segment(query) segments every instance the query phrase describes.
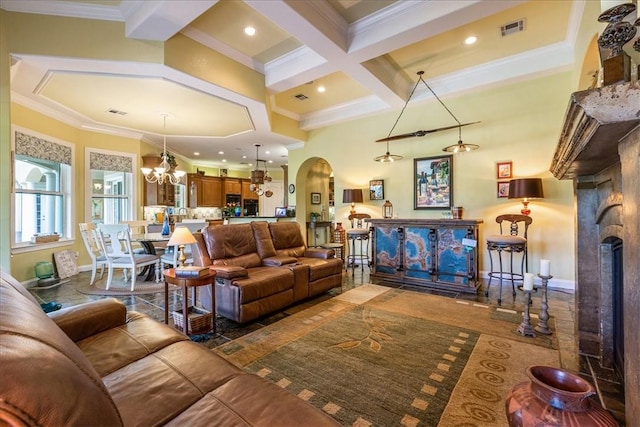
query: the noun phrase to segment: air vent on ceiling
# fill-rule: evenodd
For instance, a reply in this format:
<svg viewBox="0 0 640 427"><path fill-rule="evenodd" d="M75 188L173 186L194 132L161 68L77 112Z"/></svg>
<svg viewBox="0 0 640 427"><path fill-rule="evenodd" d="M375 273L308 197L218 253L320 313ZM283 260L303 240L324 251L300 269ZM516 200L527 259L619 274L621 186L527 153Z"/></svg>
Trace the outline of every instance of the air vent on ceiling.
<svg viewBox="0 0 640 427"><path fill-rule="evenodd" d="M126 112L111 108L112 109L108 109L107 112L110 113L123 116L127 115L128 113Z"/></svg>
<svg viewBox="0 0 640 427"><path fill-rule="evenodd" d="M501 26L501 34L503 37L519 32L524 31L525 27L525 20L524 18L519 20L508 23Z"/></svg>
<svg viewBox="0 0 640 427"><path fill-rule="evenodd" d="M309 98L305 95L301 93L293 96L300 101L303 101Z"/></svg>

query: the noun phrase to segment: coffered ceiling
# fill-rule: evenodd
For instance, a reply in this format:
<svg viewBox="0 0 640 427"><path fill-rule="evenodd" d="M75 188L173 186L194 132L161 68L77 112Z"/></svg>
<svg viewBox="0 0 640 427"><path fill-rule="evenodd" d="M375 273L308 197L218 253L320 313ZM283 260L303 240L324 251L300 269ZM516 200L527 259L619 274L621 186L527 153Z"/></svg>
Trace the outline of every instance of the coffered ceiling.
<svg viewBox="0 0 640 427"><path fill-rule="evenodd" d="M169 150L198 164L246 169L255 157L255 143L263 144L261 156L279 165L287 162L288 149L304 141L272 132L268 115L271 110L299 122L300 128L307 131L373 114L399 110L404 105L421 69L428 84L443 98L478 88L531 78L542 72L555 72L573 65L573 39L583 8L582 2L565 1L467 0L459 1L395 0L276 0L122 1L0 0L0 7L10 11L123 22L127 38L164 42L179 33L264 75L266 95L264 102L249 99L222 85L212 84L161 65L40 56L13 52L12 83L13 100L83 128L139 137L159 146L165 133ZM419 87L412 98L412 103L431 98L425 88ZM464 45L464 39L470 36L478 37L476 44ZM257 32L252 38L242 32L249 25ZM163 124L162 113L168 114L166 129ZM453 123L438 123L431 127L447 126Z"/></svg>

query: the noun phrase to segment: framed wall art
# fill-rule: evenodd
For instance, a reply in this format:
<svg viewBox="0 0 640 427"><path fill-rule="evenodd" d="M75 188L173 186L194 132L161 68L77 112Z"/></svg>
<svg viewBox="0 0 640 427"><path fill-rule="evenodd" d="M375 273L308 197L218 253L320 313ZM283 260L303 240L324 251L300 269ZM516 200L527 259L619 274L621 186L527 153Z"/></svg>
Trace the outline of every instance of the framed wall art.
<svg viewBox="0 0 640 427"><path fill-rule="evenodd" d="M500 198L506 198L508 197L509 189L509 181L498 181L497 184L497 197Z"/></svg>
<svg viewBox="0 0 640 427"><path fill-rule="evenodd" d="M370 200L384 200L384 180L371 180L369 184L370 196Z"/></svg>
<svg viewBox="0 0 640 427"><path fill-rule="evenodd" d="M453 205L453 155L441 156L414 159L414 209L450 209Z"/></svg>
<svg viewBox="0 0 640 427"><path fill-rule="evenodd" d="M321 193L313 192L311 194L311 204L321 204Z"/></svg>
<svg viewBox="0 0 640 427"><path fill-rule="evenodd" d="M500 162L496 163L496 178L499 179L507 179L512 178L513 174L512 173L512 164L511 160L506 162Z"/></svg>

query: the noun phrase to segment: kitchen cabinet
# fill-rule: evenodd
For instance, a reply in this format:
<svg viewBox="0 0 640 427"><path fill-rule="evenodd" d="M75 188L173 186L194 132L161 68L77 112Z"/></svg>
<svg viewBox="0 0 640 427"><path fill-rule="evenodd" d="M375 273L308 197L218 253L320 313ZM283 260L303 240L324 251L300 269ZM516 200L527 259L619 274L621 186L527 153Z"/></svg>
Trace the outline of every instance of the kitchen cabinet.
<svg viewBox="0 0 640 427"><path fill-rule="evenodd" d="M440 219L436 220L406 219L364 219L371 225L372 235L372 251L373 257L371 277L383 280L430 287L461 292L475 293L480 284L478 277L478 237L480 220L456 220Z"/></svg>
<svg viewBox="0 0 640 427"><path fill-rule="evenodd" d="M241 180L236 178L224 178L224 194L226 195L230 194L237 195L241 195L242 191L242 187Z"/></svg>
<svg viewBox="0 0 640 427"><path fill-rule="evenodd" d="M222 189L222 180L218 177L212 177L195 174L188 174L187 178L188 196L188 206L193 208L196 207L219 207L223 206Z"/></svg>
<svg viewBox="0 0 640 427"><path fill-rule="evenodd" d="M241 179L242 192L241 190L242 199L258 199L258 195L254 192L250 190L251 180L249 179L243 179L242 181Z"/></svg>
<svg viewBox="0 0 640 427"><path fill-rule="evenodd" d="M150 183L144 180L143 197L143 206L175 206L175 187L170 183L166 182L162 184L154 183ZM153 168L158 166L160 159L158 156L142 156L143 163L143 167Z"/></svg>

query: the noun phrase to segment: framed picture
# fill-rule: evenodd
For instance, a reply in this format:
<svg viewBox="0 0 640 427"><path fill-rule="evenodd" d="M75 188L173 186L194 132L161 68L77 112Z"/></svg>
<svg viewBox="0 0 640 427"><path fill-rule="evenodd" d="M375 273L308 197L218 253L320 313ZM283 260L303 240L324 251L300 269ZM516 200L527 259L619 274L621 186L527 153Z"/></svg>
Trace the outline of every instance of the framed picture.
<svg viewBox="0 0 640 427"><path fill-rule="evenodd" d="M453 155L441 156L414 159L414 209L450 209L453 205Z"/></svg>
<svg viewBox="0 0 640 427"><path fill-rule="evenodd" d="M311 195L311 204L321 204L321 193L312 192Z"/></svg>
<svg viewBox="0 0 640 427"><path fill-rule="evenodd" d="M496 169L497 179L507 179L512 178L512 163L513 162L510 161L506 162L498 162L496 165Z"/></svg>
<svg viewBox="0 0 640 427"><path fill-rule="evenodd" d="M509 181L501 181L497 182L497 197L500 198L506 198L508 197L509 189Z"/></svg>
<svg viewBox="0 0 640 427"><path fill-rule="evenodd" d="M370 193L370 200L384 200L384 180L371 180L369 184L371 186L369 187Z"/></svg>

